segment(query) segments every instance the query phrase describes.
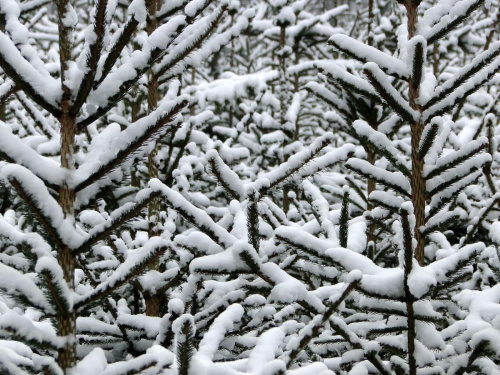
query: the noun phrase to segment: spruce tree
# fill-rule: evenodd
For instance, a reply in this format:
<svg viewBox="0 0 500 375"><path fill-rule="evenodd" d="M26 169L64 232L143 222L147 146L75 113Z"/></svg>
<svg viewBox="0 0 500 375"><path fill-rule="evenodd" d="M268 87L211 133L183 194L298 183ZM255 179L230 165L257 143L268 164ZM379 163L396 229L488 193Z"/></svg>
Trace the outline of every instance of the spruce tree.
<svg viewBox="0 0 500 375"><path fill-rule="evenodd" d="M209 35L210 25L219 21L227 8L227 3L185 2L160 14L164 22L149 33L138 50L129 50L131 38L140 31L146 21L148 4L133 1L125 12L118 10L115 3L100 1L93 4L87 28L79 20L80 8L88 4L62 1L56 3L57 14L44 17L46 22L56 26L55 40L51 39L45 61L43 39L34 45L22 20L19 3L8 1L0 4L4 28L1 37L0 65L8 83L14 87L5 96L13 93L33 119L36 127L31 129L40 139L37 144L54 143L50 156L33 148L23 132L12 133L21 125L29 126L31 122L20 123L14 119L11 126L2 125L2 181L24 204L24 214L29 216L36 227L4 221L3 239L21 251L29 263L4 264L1 288L9 297L19 301L25 310L35 309L41 326L52 320L55 328L47 331L35 326L20 312L6 313L2 330L7 337L38 349L34 352L18 351L21 361L1 361L7 373L33 372L68 373L73 369L88 366L78 362L85 353L77 350L78 344L86 341L85 336L100 334L99 319L111 320L115 337L105 345L117 340L129 346L125 352L114 351L114 361L126 361L105 367L107 372L135 373L151 367L159 371L173 365L173 356L159 346L150 348L138 345L126 321L120 322L120 308L110 296L129 283L138 286L137 277L160 258L170 246L169 240L156 237L129 249L120 237L123 226L159 197L159 192L141 188L127 204L123 190L132 158L138 158L148 150L148 144L174 131L181 123L181 111L189 104L189 96L183 95L158 101L146 116L125 124L109 123L106 116L155 64L161 63L157 76L168 74L196 50ZM55 55L58 59L57 71L47 67ZM209 53L226 41L210 44ZM92 352L91 356L102 357L103 353ZM108 264L104 267L96 265L106 260ZM83 334L77 340L77 328ZM120 27L114 22L124 21ZM105 303L95 310L97 303Z"/></svg>

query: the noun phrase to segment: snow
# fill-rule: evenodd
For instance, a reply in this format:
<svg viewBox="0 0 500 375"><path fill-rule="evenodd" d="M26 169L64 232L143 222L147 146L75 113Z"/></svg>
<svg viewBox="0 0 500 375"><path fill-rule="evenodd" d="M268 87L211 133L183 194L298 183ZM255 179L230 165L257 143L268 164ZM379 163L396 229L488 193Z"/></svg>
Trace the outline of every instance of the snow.
<svg viewBox="0 0 500 375"><path fill-rule="evenodd" d="M49 183L61 185L65 178L64 173L59 164L53 160L40 155L34 150L22 142L17 136L13 135L10 129L4 125L0 124L0 150L14 160L14 162L27 168L33 173Z"/></svg>
<svg viewBox="0 0 500 375"><path fill-rule="evenodd" d="M407 178L400 172L390 172L383 169L379 167L373 165L364 160L358 159L350 159L347 161L347 165L355 169L353 170L359 171L367 175L372 176L383 181L388 184L388 186L396 188L399 191L410 193L410 184Z"/></svg>
<svg viewBox="0 0 500 375"><path fill-rule="evenodd" d="M24 191L35 201L36 208L47 218L51 229L55 231L61 241L71 247L76 247L82 239L82 235L77 232L73 226L71 217L65 218L61 207L50 194L43 182L29 171L25 168L19 165L0 163L0 177L6 181L13 180L19 183Z"/></svg>
<svg viewBox="0 0 500 375"><path fill-rule="evenodd" d="M382 97L399 115L405 119L409 117L414 121L418 118L417 112L412 109L407 102L401 95L392 85L389 80L389 79L383 72L376 63L372 62L368 62L363 66L363 70L370 73L374 78L377 83L382 88L376 89ZM391 102L388 101L385 96L390 97ZM384 95L383 97L382 94L379 90L383 91Z"/></svg>
<svg viewBox="0 0 500 375"><path fill-rule="evenodd" d="M340 83L345 82L354 87L356 87L364 92L374 96L378 96L377 92L373 89L371 85L363 79L357 77L345 71L339 66L334 63L317 63L316 66L334 79L339 81Z"/></svg>
<svg viewBox="0 0 500 375"><path fill-rule="evenodd" d="M49 3L39 0L23 2L0 0L4 29L0 33L0 96L4 101L0 109L0 334L0 374L48 373L60 375L126 374L173 375L183 372L204 375L316 375L410 372L421 374L468 372L498 374L500 322L498 191L498 78L500 42L488 39L496 21L494 3L473 14L435 43L436 36L477 6L473 0L447 0L419 5L416 35L409 41L404 6L375 8L375 18L369 24L359 1L325 10L306 0L261 2L176 0L160 5L157 28L150 33L147 1L135 0L124 6L107 0L102 51L88 98L75 111L74 168L61 168L62 118L62 83L71 90L70 107L88 64L89 44L96 42L95 10L67 3L60 21L72 43L72 57L67 61L59 55L59 30ZM426 196L423 220L424 260L416 253L408 271L401 216L407 214L412 230L421 212L413 201L418 190ZM414 126L423 126L423 140L431 130L437 134L423 160L424 185L411 184ZM416 369L408 369L408 306L414 307ZM412 81L414 51L418 43L427 51L420 82ZM61 369L57 361L61 348L75 345L77 356L73 369ZM159 78L158 103L153 111L147 102L152 74ZM76 327L76 334L63 335L58 329L62 320ZM410 106L409 84L418 83L419 99ZM486 351L466 370L473 349L485 346ZM148 224L158 203L158 232L152 233ZM126 27L131 36L122 47L116 44ZM195 336L191 343L181 330L187 323ZM74 217L62 211L63 201L73 207ZM61 61L69 66L61 83ZM420 248L412 231L412 248ZM285 72L277 66L284 56ZM279 43L281 31L285 34L284 46ZM148 160L154 147L159 152ZM65 271L74 273L65 281Z"/></svg>
<svg viewBox="0 0 500 375"><path fill-rule="evenodd" d="M448 25L459 17L465 14L467 10L478 2L475 0L463 0L459 1L453 0L446 0L441 2L437 5L427 10L419 25L419 30L422 35L428 39L432 36L445 29Z"/></svg>
<svg viewBox="0 0 500 375"><path fill-rule="evenodd" d="M95 287L92 292L90 292L76 299L75 303L81 305L90 301L95 298L95 296L105 292L110 289L115 288L127 281L132 277L133 277L138 267L140 267L162 250L170 245L170 242L163 240L160 238L155 238L148 241L147 245L142 248L134 250L126 259L115 271L115 272L102 283Z"/></svg>
<svg viewBox="0 0 500 375"><path fill-rule="evenodd" d="M397 76L403 79L407 78L409 75L408 70L405 63L397 58L389 55L375 48L358 41L357 40L346 35L337 34L333 36L328 40L329 44L351 55L355 56L355 58L363 62L367 62L369 61L377 64L377 66L388 74Z"/></svg>
<svg viewBox="0 0 500 375"><path fill-rule="evenodd" d="M128 14L132 16L140 23L145 22L147 17L147 8L144 0L133 0L130 4L128 8Z"/></svg>
<svg viewBox="0 0 500 375"><path fill-rule="evenodd" d="M0 263L0 289L5 293L12 295L20 295L27 299L32 305L45 311L48 313L52 313L53 311L45 297L44 293L38 287L35 282L15 269L4 264Z"/></svg>
<svg viewBox="0 0 500 375"><path fill-rule="evenodd" d="M201 342L197 353L193 357L191 367L192 371L200 373L204 372L211 365L216 351L227 332L233 328L235 324L241 319L244 311L240 304L232 304L214 321L209 330L204 336Z"/></svg>
<svg viewBox="0 0 500 375"><path fill-rule="evenodd" d="M276 24L281 25L291 25L295 23L296 19L295 13L294 12L292 8L288 6L284 6L279 13L275 18Z"/></svg>
<svg viewBox="0 0 500 375"><path fill-rule="evenodd" d="M73 28L77 25L78 21L77 13L76 12L69 2L66 5L66 11L63 18L61 19L63 25L68 28Z"/></svg>
<svg viewBox="0 0 500 375"><path fill-rule="evenodd" d="M60 100L62 94L60 84L54 79L46 76L42 76L20 53L12 41L4 33L0 32L0 54L7 64L15 70L16 74L22 77L27 83L31 87L37 92L41 94L46 101L53 105Z"/></svg>

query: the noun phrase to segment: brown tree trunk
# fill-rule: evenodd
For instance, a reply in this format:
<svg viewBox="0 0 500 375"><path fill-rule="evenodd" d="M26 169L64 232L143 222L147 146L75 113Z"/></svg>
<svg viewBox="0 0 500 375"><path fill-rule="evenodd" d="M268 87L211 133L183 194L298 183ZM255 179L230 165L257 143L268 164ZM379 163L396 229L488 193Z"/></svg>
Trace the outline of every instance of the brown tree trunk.
<svg viewBox="0 0 500 375"><path fill-rule="evenodd" d="M153 112L157 107L159 99L159 84L158 79L151 69L148 73L148 113ZM160 204L160 198L155 198L150 202L148 207L149 223L149 236L156 236L160 234L158 226L159 222ZM158 0L152 0L147 11L149 12L146 28L146 30L149 36L157 29L158 25L156 14L159 9L160 3ZM149 179L158 178L158 166L156 161L156 157L158 153L158 144L154 148L148 156L148 169Z"/></svg>
<svg viewBox="0 0 500 375"><path fill-rule="evenodd" d="M414 236L417 243L414 256L422 266L424 262L424 253L425 239L419 229L425 225L425 193L426 191L425 180L423 176L423 170L424 162L419 158L418 151L424 125L420 119L411 124L411 143L412 173L411 177L412 201L415 218ZM412 256L412 246L411 239L408 234L405 246L405 293L407 312L407 320L408 328L407 332L408 348L408 355L409 375L417 375L417 366L415 356L415 340L416 340L413 298L407 285L408 276L411 271L413 257ZM408 21L408 38L411 39L415 34L417 26L418 14L417 15L419 1L413 0L407 0L406 6ZM409 84L409 95L410 105L414 110L421 112L422 110L418 103L420 85L414 86L410 77ZM409 230L408 218L405 216L402 220L408 222L407 226Z"/></svg>
<svg viewBox="0 0 500 375"><path fill-rule="evenodd" d="M6 105L5 101L1 101L0 104L0 121L4 121L7 119L5 118L6 112ZM0 14L0 32L4 32L5 30L5 16L2 14Z"/></svg>
<svg viewBox="0 0 500 375"><path fill-rule="evenodd" d="M160 207L160 198L155 198L148 204L149 234L150 237L160 235L159 223ZM159 85L158 78L154 73L152 69L148 73L148 113L152 112L157 108L159 99ZM148 17L146 29L149 36L157 29L158 25L156 15L161 3L157 0L152 0L148 9ZM145 304L145 312L147 316L160 316L160 297L155 295L144 294ZM158 178L158 165L156 159L158 152L158 145L156 145L148 156L148 173L150 179ZM158 262L150 266L154 269L158 268Z"/></svg>
<svg viewBox="0 0 500 375"><path fill-rule="evenodd" d="M286 40L286 26L280 26L280 40L279 44L280 48L279 63L280 88L281 92L280 93L280 120L282 127L285 123L286 105L285 101L286 79L286 58L284 53L284 49Z"/></svg>
<svg viewBox="0 0 500 375"><path fill-rule="evenodd" d="M286 41L286 26L281 25L280 28L280 38L279 42L280 52L278 62L279 66L280 88L279 98L280 100L280 123L282 127L285 125L286 105L285 101L286 79L286 58L284 53L284 49ZM288 196L290 189L286 184L283 189L283 210L286 214L289 210L290 206L290 200Z"/></svg>
<svg viewBox="0 0 500 375"><path fill-rule="evenodd" d="M69 311L68 314L59 314L57 317L57 327L59 336L67 337L68 342L59 352L58 363L64 373L75 365L76 359L76 311ZM74 158L75 126L76 118L69 116L69 100L63 98L62 105L63 114L60 119L61 131L61 167L70 170L74 169ZM70 290L74 289L75 256L70 248L65 247L58 253L58 261L63 271L64 278ZM60 205L66 218L71 219L74 215L74 202L75 196L74 192L65 182L61 188L59 194Z"/></svg>
<svg viewBox="0 0 500 375"><path fill-rule="evenodd" d="M152 316L156 317L160 316L161 306L162 299L161 296L156 295L152 294L154 295L146 295L144 301L145 299L145 312L147 316Z"/></svg>
<svg viewBox="0 0 500 375"><path fill-rule="evenodd" d="M368 250L367 254L370 259L373 259L375 255L375 229L373 224L368 226L367 241ZM376 160L376 155L374 151L368 146L366 149L367 153L367 161L372 165L374 165ZM374 180L368 177L367 184L367 198L369 198L370 194L376 189L376 185ZM374 208L372 206L369 202L367 205L367 210L370 211Z"/></svg>
<svg viewBox="0 0 500 375"><path fill-rule="evenodd" d="M417 242L417 246L415 250L415 257L421 266L424 264L424 253L425 239L419 229L425 225L425 195L426 189L425 180L423 176L424 161L419 158L418 151L422 135L424 125L420 119L411 125L412 167L411 185L412 193L412 200L416 222L415 224L414 235ZM415 35L417 24L417 17L418 3L408 0L406 5L408 20L408 28L409 40ZM422 110L418 103L420 86L414 87L409 81L409 92L410 106L416 111L421 112Z"/></svg>
<svg viewBox="0 0 500 375"><path fill-rule="evenodd" d="M61 104L61 110L62 114L59 119L61 130L61 167L69 171L74 170L75 166L74 154L75 140L75 130L76 116L70 113L71 97L71 93L69 88L64 84L68 67L68 63L71 59L72 43L72 31L71 26L68 27L63 21L70 5L68 0L60 0L56 2L58 15L59 43L60 54L62 97ZM70 369L76 364L76 312L71 309L68 313L60 314L56 317L57 325L58 335L66 338L67 342L59 351L57 362L65 375L69 373ZM65 247L59 250L58 257L58 262L63 271L64 278L70 290L74 289L75 256L70 248ZM74 205L75 195L74 191L67 183L63 183L59 192L59 203L66 219L74 220Z"/></svg>

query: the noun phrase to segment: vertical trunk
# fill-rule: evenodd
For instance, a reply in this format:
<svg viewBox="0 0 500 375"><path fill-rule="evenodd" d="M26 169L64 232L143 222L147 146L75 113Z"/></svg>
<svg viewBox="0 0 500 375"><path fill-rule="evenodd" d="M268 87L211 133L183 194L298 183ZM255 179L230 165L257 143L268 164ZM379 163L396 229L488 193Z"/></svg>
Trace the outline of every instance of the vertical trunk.
<svg viewBox="0 0 500 375"><path fill-rule="evenodd" d="M191 85L193 86L195 85L196 73L196 68L194 67L192 67L191 72ZM195 104L193 104L189 107L190 111L190 116L194 116L195 114Z"/></svg>
<svg viewBox="0 0 500 375"><path fill-rule="evenodd" d="M1 101L0 104L0 121L4 121L6 120L5 116L6 108L5 101ZM0 14L0 32L4 32L5 30L5 16L2 14Z"/></svg>
<svg viewBox="0 0 500 375"><path fill-rule="evenodd" d="M231 39L231 43L230 58L230 65L231 69L233 72L234 66L235 65L234 62L235 51L234 39ZM234 24L234 14L231 14L231 24L230 22L231 28Z"/></svg>
<svg viewBox="0 0 500 375"><path fill-rule="evenodd" d="M158 79L151 69L148 73L148 113L150 113L156 109L159 101L159 84ZM151 201L148 207L149 223L149 235L154 236L159 235L159 227L158 229L160 206L160 200L157 198ZM157 28L157 23L156 14L160 5L158 0L154 0L150 2L148 9L148 18L146 28L148 35L151 35ZM158 152L158 147L157 144L148 156L148 169L149 179L158 178L158 166L156 161L156 157Z"/></svg>
<svg viewBox="0 0 500 375"><path fill-rule="evenodd" d="M419 229L425 225L425 180L422 174L424 165L423 160L419 159L418 154L418 148L421 140L423 124L420 121L412 125L411 132L412 160L412 176L411 180L412 196L412 200L416 222L415 223L414 235L417 242L417 246L415 250L415 257L420 265L424 265L424 253L425 239Z"/></svg>
<svg viewBox="0 0 500 375"><path fill-rule="evenodd" d="M415 349L415 343L416 335L415 331L414 302L414 298L410 291L408 283L409 276L412 270L413 260L413 252L411 231L407 212L403 212L401 216L403 229L404 247L404 284L405 300L407 312L407 336L409 375L417 375L417 369L416 360L414 355Z"/></svg>
<svg viewBox="0 0 500 375"><path fill-rule="evenodd" d="M231 39L230 61L230 67L232 72L236 73L234 70L234 49L235 51L234 39ZM228 109L229 113L229 118L228 120L229 124L228 124L231 129L233 127L234 117L233 112L234 110L232 105L229 105ZM234 24L234 14L231 14L231 24L230 22L231 28ZM194 84L194 76L193 74L192 80L192 84Z"/></svg>
<svg viewBox="0 0 500 375"><path fill-rule="evenodd" d="M280 26L280 41L279 68L280 90L280 120L282 127L285 123L286 105L285 101L286 81L286 58L284 52L285 43L286 39L286 26Z"/></svg>
<svg viewBox="0 0 500 375"><path fill-rule="evenodd" d="M417 246L415 250L415 257L420 264L424 265L424 253L425 239L422 235L420 230L425 224L425 193L426 189L425 180L423 176L423 172L424 162L418 157L418 150L422 135L424 124L419 120L411 125L412 166L411 186L412 190L412 200L416 222L415 224L414 235L417 242ZM417 24L417 17L418 3L409 0L406 5L408 20L408 28L409 40L415 35ZM412 84L410 78L409 87L409 92L410 106L416 111L421 112L422 110L418 102L420 88L418 84L415 88Z"/></svg>
<svg viewBox="0 0 500 375"><path fill-rule="evenodd" d="M368 36L367 38L367 42L369 46L373 46L373 39L372 26L374 18L373 5L373 0L369 0L368 5L368 28L367 32Z"/></svg>
<svg viewBox="0 0 500 375"><path fill-rule="evenodd" d="M367 254L370 259L373 259L375 255L375 236L374 232L375 230L374 225L368 225L367 242ZM375 165L376 156L374 151L368 146L367 151L367 160L371 165ZM376 189L375 181L369 178L367 181L367 199L372 192ZM374 208L372 206L369 202L367 206L368 211L370 211Z"/></svg>
<svg viewBox="0 0 500 375"><path fill-rule="evenodd" d="M145 299L145 312L147 316L152 316L156 317L160 315L161 305L161 300L160 296L156 295L146 295L144 301Z"/></svg>
<svg viewBox="0 0 500 375"><path fill-rule="evenodd" d="M69 369L74 366L76 359L76 311L71 311L67 314L61 314L57 316L57 322L58 334L68 339L67 343L59 352L58 363L65 375ZM76 118L69 115L69 99L63 99L62 106L63 114L60 119L61 131L61 166L66 169L70 170L74 170L75 122ZM70 290L74 289L75 256L68 247L64 247L58 254L58 261L63 271L64 278ZM64 213L65 217L71 219L74 215L74 201L75 197L74 190L64 183L59 191L60 204Z"/></svg>
<svg viewBox="0 0 500 375"><path fill-rule="evenodd" d="M297 41L294 47L294 64L298 64L300 60L299 43L301 41ZM295 125L294 140L298 140L300 132L299 118L298 115L296 121ZM294 93L295 93L299 92L299 73L297 72L294 77Z"/></svg>
<svg viewBox="0 0 500 375"><path fill-rule="evenodd" d="M415 219L414 237L417 243L414 256L422 266L424 262L424 251L425 239L422 235L420 229L425 223L425 190L426 192L425 180L423 176L423 169L424 163L419 157L418 152L424 124L419 120L411 124L412 174L411 179L412 201ZM408 277L412 269L413 255L413 251L412 240L410 234L410 227L407 215L404 213L402 218L404 230L406 232L405 241L405 266L404 283L406 303L408 331L407 330L408 350L408 355L409 375L417 375L417 367L415 357L415 339L416 341L413 298L408 287ZM408 38L411 39L415 35L418 17L417 13L418 9L419 1L411 0L407 0L406 6L408 21ZM410 77L409 84L409 95L410 105L414 110L422 112L418 102L420 85L413 85Z"/></svg>
<svg viewBox="0 0 500 375"><path fill-rule="evenodd" d="M150 202L148 207L149 225L149 237L160 235L159 224L160 202L160 198L155 198ZM159 83L157 77L151 69L148 73L148 113L152 112L157 108L159 99ZM154 0L150 2L148 9L148 17L146 29L149 36L157 29L158 24L156 14L159 9L160 3L158 0ZM160 310L160 296L152 295L147 294L145 296L145 307L147 316L159 316ZM158 178L158 165L156 159L158 152L158 145L156 145L148 156L148 173L150 179ZM151 268L157 268L159 264L153 264Z"/></svg>
<svg viewBox="0 0 500 375"><path fill-rule="evenodd" d="M280 38L279 45L280 49L279 58L279 68L280 90L279 96L280 102L280 123L283 128L285 124L286 106L285 94L286 90L286 64L284 51L286 39L286 26L281 25L280 28ZM283 189L283 209L286 214L289 210L290 206L290 201L288 195L290 188L285 185ZM283 129L286 134L287 130Z"/></svg>
<svg viewBox="0 0 500 375"><path fill-rule="evenodd" d="M139 118L139 114L141 105L140 104L142 97L139 89L136 86L133 91L132 99L131 104L131 121L132 123L136 122ZM137 167L137 163L134 163L131 168L131 185L134 187L140 187L140 183L139 172Z"/></svg>
<svg viewBox="0 0 500 375"><path fill-rule="evenodd" d="M368 0L368 14L367 37L367 43L369 46L373 46L373 35L372 30L374 17L373 6L373 0ZM370 259L374 259L375 253L375 244L374 225L369 225L368 229L367 238L367 254ZM376 157L374 150L369 146L366 147L367 155L367 160L371 165L375 165ZM376 187L374 179L368 178L367 183L367 199L374 190ZM372 128L377 129L378 125L374 124L377 120L375 117L374 123L371 123L370 124ZM372 206L369 202L367 208L370 212L373 208Z"/></svg>
<svg viewBox="0 0 500 375"><path fill-rule="evenodd" d="M72 43L72 26L64 22L70 9L71 5L68 0L58 0L57 4L61 76L62 93L61 108L62 114L59 120L61 128L61 167L65 169L69 172L74 170L75 164L74 157L76 116L70 113L71 97L70 89L65 84L66 73L68 68L68 63L71 59ZM57 328L59 336L65 337L67 341L64 347L59 350L58 363L65 375L68 374L70 370L76 363L76 312L72 310L65 314L61 314L57 316ZM70 290L74 290L74 281L75 257L70 248L65 247L58 252L58 261L63 271L64 278ZM74 191L67 183L63 183L60 189L59 196L60 204L63 212L66 218L71 220L74 216L74 203L75 195Z"/></svg>

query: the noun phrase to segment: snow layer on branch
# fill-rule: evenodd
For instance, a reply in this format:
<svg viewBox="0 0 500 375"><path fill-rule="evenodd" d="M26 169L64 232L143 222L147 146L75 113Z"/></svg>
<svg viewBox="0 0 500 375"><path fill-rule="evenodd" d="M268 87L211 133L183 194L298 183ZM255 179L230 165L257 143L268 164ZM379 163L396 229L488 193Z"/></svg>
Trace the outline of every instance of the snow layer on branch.
<svg viewBox="0 0 500 375"><path fill-rule="evenodd" d="M400 172L391 172L375 166L371 164L364 160L351 158L347 162L346 164L353 167L354 169L363 173L370 176L374 176L382 181L386 181L389 186L394 186L401 190L409 193L411 188L410 187L410 183L406 177Z"/></svg>
<svg viewBox="0 0 500 375"><path fill-rule="evenodd" d="M328 202L321 193L318 187L317 187L308 180L307 179L303 181L302 186L306 195L311 200L311 204L313 208L318 214L320 220L320 224L323 230L329 239L335 241L337 237L334 226L329 217L330 212L330 208ZM338 246L338 241L336 241L336 245Z"/></svg>
<svg viewBox="0 0 500 375"><path fill-rule="evenodd" d="M36 204L36 208L47 218L50 220L50 225L57 233L62 241L70 247L76 247L82 239L82 235L75 230L72 223L72 218L65 219L61 208L57 201L52 197L44 183L27 169L18 165L0 163L0 178L4 179L8 181L14 179L21 184L22 188L31 198Z"/></svg>
<svg viewBox="0 0 500 375"><path fill-rule="evenodd" d="M114 287L127 280L134 275L133 273L136 268L150 259L162 248L169 246L170 242L157 237L155 238L150 238L144 247L130 251L126 259L104 282L100 284L87 294L79 298L75 299L75 303L82 301L90 301L94 295L98 295L103 292Z"/></svg>
<svg viewBox="0 0 500 375"><path fill-rule="evenodd" d="M298 280L291 276L274 263L268 262L261 266L262 271L275 283L270 295L270 300L288 304L291 303L304 300L307 294L307 287Z"/></svg>
<svg viewBox="0 0 500 375"><path fill-rule="evenodd" d="M224 46L228 44L230 40L240 35L244 30L248 28L251 18L255 15L255 11L252 9L247 9L236 21L233 26L224 32L218 34L213 37L197 51L194 52L187 58L191 64L200 64L212 54L220 50Z"/></svg>
<svg viewBox="0 0 500 375"><path fill-rule="evenodd" d="M166 200L169 206L178 211L189 215L188 221L189 221L198 228L207 228L207 230L214 234L214 239L217 243L225 245L226 248L232 246L237 239L220 226L215 223L212 219L205 211L194 206L189 202L179 193L169 188L157 179L153 179L149 181L149 186L152 191L160 191ZM140 199L139 193L136 199ZM144 194L148 193L145 189Z"/></svg>
<svg viewBox="0 0 500 375"><path fill-rule="evenodd" d="M437 23L439 22L442 17L449 13L450 9L460 0L441 0L433 6L429 7L424 13L424 14L420 19L418 23L418 29L421 34L424 34Z"/></svg>
<svg viewBox="0 0 500 375"><path fill-rule="evenodd" d="M49 314L54 312L46 299L44 294L32 280L27 276L13 268L0 263L0 290L1 290L8 295L14 295L12 296L20 295L29 301L33 307L37 307L42 309Z"/></svg>
<svg viewBox="0 0 500 375"><path fill-rule="evenodd" d="M133 0L130 4L128 8L128 13L129 15L134 17L139 23L145 22L147 17L147 7L144 0Z"/></svg>
<svg viewBox="0 0 500 375"><path fill-rule="evenodd" d="M51 77L43 76L36 68L22 56L12 41L4 33L0 32L0 54L5 61L14 68L17 74L30 84L37 93L46 101L55 106L60 101L62 94L60 82Z"/></svg>
<svg viewBox="0 0 500 375"><path fill-rule="evenodd" d="M274 70L269 71L254 73L246 75L239 75L229 72L225 72L220 79L210 82L204 82L194 86L188 86L185 91L190 93L197 101L202 108L206 107L206 102L224 103L226 101L232 101L241 97L247 97L251 88L255 94L263 91L267 88L268 82L278 78L278 72Z"/></svg>
<svg viewBox="0 0 500 375"><path fill-rule="evenodd" d="M184 10L185 14L189 17L194 17L198 12L202 10L203 6L208 2L205 0L192 0L185 6ZM227 0L223 2L227 4Z"/></svg>
<svg viewBox="0 0 500 375"><path fill-rule="evenodd" d="M37 325L43 326L43 324L37 323L36 324L26 317L12 311L10 312L0 314L0 330L4 330L8 332L14 333L15 336L21 337L25 340L38 343L41 345L48 345L54 348L59 348L63 346L65 342L65 339L56 335L55 331L50 326L41 328L37 327Z"/></svg>
<svg viewBox="0 0 500 375"><path fill-rule="evenodd" d="M251 373L259 374L270 362L274 360L277 353L285 338L285 333L282 327L276 327L268 330L259 337L257 343L250 354L247 367L247 371Z"/></svg>
<svg viewBox="0 0 500 375"><path fill-rule="evenodd" d="M417 120L419 116L418 112L412 109L409 104L395 88L391 83L389 77L380 69L378 65L372 62L368 62L363 67L365 74L370 73L376 82L380 87L376 89L379 94L384 94L382 97L384 101L388 103L401 117L415 121ZM370 81L373 85L375 81Z"/></svg>
<svg viewBox="0 0 500 375"><path fill-rule="evenodd" d="M72 182L74 186L85 181L90 176L108 163L115 159L118 153L125 150L128 146L146 134L149 129L150 129L168 113L181 103L188 100L189 95L182 95L173 100L167 100L161 103L155 111L130 125L123 131L119 132L119 124L113 124L107 128L92 140L89 151L84 160L72 176ZM181 120L181 116L177 114L177 117L169 123L169 127Z"/></svg>
<svg viewBox="0 0 500 375"><path fill-rule="evenodd" d="M23 243L27 244L31 247L31 251L39 258L45 256L50 257L52 249L39 234L35 233L24 233L18 228L12 225L6 220L4 216L0 215L0 235L6 240L12 243L21 245Z"/></svg>
<svg viewBox="0 0 500 375"><path fill-rule="evenodd" d="M329 43L341 49L341 51L346 51L350 54L354 55L357 59L363 62L372 62L377 64L382 70L391 75L395 75L402 78L407 78L409 74L406 64L397 58L389 55L376 48L370 46L358 41L357 40L346 35L337 34L339 35L334 35L329 39Z"/></svg>
<svg viewBox="0 0 500 375"><path fill-rule="evenodd" d="M406 162L398 150L394 146L390 140L388 139L386 135L372 128L366 121L360 120L356 120L352 125L358 135L368 138L370 142L374 144L380 149L390 154L392 159L396 160L398 164L402 165L406 167Z"/></svg>
<svg viewBox="0 0 500 375"><path fill-rule="evenodd" d="M330 151L322 156L318 157L319 152L332 142L334 138L332 133L325 133L322 137L318 138L312 145L300 152L290 157L288 161L282 164L275 169L262 175L255 181L245 186L246 193L249 194L255 191L264 191L269 188L273 188L289 179L298 176L302 178L312 175L320 171L326 167L347 159L349 154L354 153L355 149L354 145L348 143L336 149Z"/></svg>
<svg viewBox="0 0 500 375"><path fill-rule="evenodd" d="M487 344L487 347L498 355L500 354L500 323L499 319L500 311L500 283L488 289L484 290L464 290L457 294L453 299L458 303L460 307L467 308L469 313L464 319L471 336L470 344L473 348L483 342Z"/></svg>
<svg viewBox="0 0 500 375"><path fill-rule="evenodd" d="M325 73L329 74L335 79L346 82L351 86L359 88L364 91L374 96L378 96L378 94L369 83L365 80L361 78L355 76L347 72L337 64L333 63L316 63L317 67L323 69Z"/></svg>
<svg viewBox="0 0 500 375"><path fill-rule="evenodd" d="M452 78L448 80L441 85L436 88L433 94L427 101L434 99L432 98L438 97L443 91L448 90L454 87L459 80L460 80L475 67L479 65L489 58L498 50L500 49L500 42L495 42L491 44L488 50L484 51L478 55L468 64L467 64L456 72L455 73ZM494 61L493 65L493 69L498 69L498 65ZM464 84L463 82L461 86L457 86L463 90ZM483 76L486 74L484 72L478 75ZM475 77L481 70L472 76ZM456 90L458 89L454 89L453 92Z"/></svg>
<svg viewBox="0 0 500 375"><path fill-rule="evenodd" d="M198 352L193 356L191 364L192 373L205 374L209 368L213 363L214 356L220 344L223 340L228 332L233 329L235 324L239 322L243 316L244 310L240 304L234 304L225 309L215 320L201 341L199 347Z"/></svg>
<svg viewBox="0 0 500 375"><path fill-rule="evenodd" d="M466 15L466 10L472 6L473 4L478 2L478 0L463 0L459 1L455 0L440 0L436 5L426 10L424 15L418 24L418 31L427 39L432 36L443 30L452 22L459 17Z"/></svg>
<svg viewBox="0 0 500 375"><path fill-rule="evenodd" d="M225 184L227 184L230 190L237 193L238 198L243 197L244 193L244 187L238 175L230 168L226 165L220 157L216 150L210 150L205 156L208 161L213 161L215 168L219 171L212 171L212 173L218 173L221 177Z"/></svg>
<svg viewBox="0 0 500 375"><path fill-rule="evenodd" d="M171 44L177 35L177 30L185 25L185 16L176 16L158 28L148 37L146 46L142 50L138 50L132 53L131 57L122 65L113 72L108 75L97 89L91 92L88 99L88 103L102 107L105 107L111 97L119 93L122 86L125 82L136 79L140 71L149 66L154 61L151 61L153 57L152 53L154 49L164 50Z"/></svg>
<svg viewBox="0 0 500 375"><path fill-rule="evenodd" d="M6 154L13 159L15 163L22 165L29 169L30 171L44 180L54 184L61 184L65 178L64 172L60 167L59 163L51 159L41 156L34 150L28 146L16 136L12 134L10 128L0 123L0 151Z"/></svg>
<svg viewBox="0 0 500 375"><path fill-rule="evenodd" d="M493 77L493 75L500 70L500 58L496 57L492 63L483 68L469 79L455 89L453 91L450 95L430 107L424 111L423 116L424 119L432 118L434 116L442 113L442 112L451 108L461 99L467 95L475 91L483 84ZM500 42L497 42L496 48L500 48ZM463 68L468 70L469 67Z"/></svg>
<svg viewBox="0 0 500 375"><path fill-rule="evenodd" d="M413 261L412 271L409 276L408 283L411 293L418 299L428 292L431 287L449 280L447 274L454 270L460 263L470 259L473 254L477 254L485 248L484 244L479 243L477 244L469 245L462 248L455 253L432 263L422 268L417 262Z"/></svg>
<svg viewBox="0 0 500 375"><path fill-rule="evenodd" d="M147 374L158 374L164 369L173 365L175 359L173 353L159 345L154 345L144 354L126 361L108 364L104 350L100 348L96 348L77 364L76 369L79 375L121 375L127 373L137 373L146 368Z"/></svg>
<svg viewBox="0 0 500 375"><path fill-rule="evenodd" d="M463 158L468 154L469 154L475 149L482 145L487 144L487 137L480 137L479 139L470 142L463 146L460 150L449 153L443 156L439 157L433 166L429 165L425 167L425 175L427 176L435 170L439 168L443 168L450 164L455 162ZM485 161L483 157L483 162L490 160L487 154L483 155L486 159Z"/></svg>
<svg viewBox="0 0 500 375"><path fill-rule="evenodd" d="M403 291L402 285L403 275L403 270L399 268L386 268L380 267L363 255L348 249L337 247L332 247L332 242L320 239L302 230L285 226L281 226L274 231L278 237L285 238L287 242L293 245L298 245L299 249L304 248L314 256L316 254L321 257L328 257L342 269L348 272L358 270L363 273L362 285L365 290L380 294L394 297L402 295Z"/></svg>

